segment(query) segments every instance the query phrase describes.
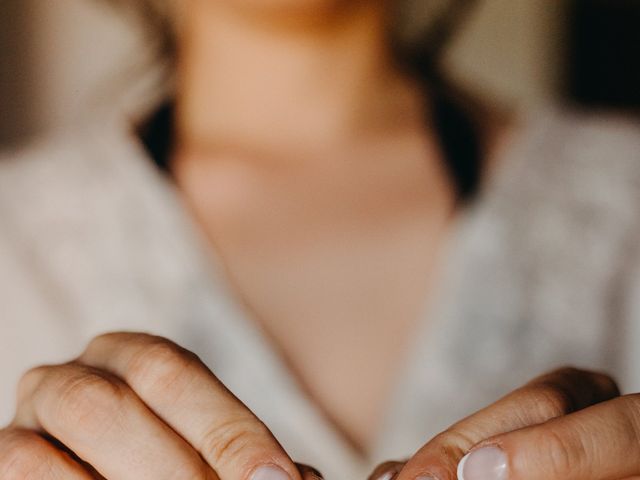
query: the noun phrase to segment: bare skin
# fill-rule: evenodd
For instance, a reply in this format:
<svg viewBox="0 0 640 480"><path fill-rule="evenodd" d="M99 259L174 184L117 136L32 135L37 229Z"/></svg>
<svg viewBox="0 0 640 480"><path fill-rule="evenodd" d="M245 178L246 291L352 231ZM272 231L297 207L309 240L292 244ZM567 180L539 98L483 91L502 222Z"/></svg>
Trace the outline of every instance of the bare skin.
<svg viewBox="0 0 640 480"><path fill-rule="evenodd" d="M110 334L94 339L81 356L68 364L37 368L27 373L20 383L18 409L12 425L0 431L0 477L4 480L23 479L62 480L119 479L216 480L220 479L293 480L314 480L313 472L305 471L304 477L264 425L228 391L194 355L163 339L137 334Z"/></svg>
<svg viewBox="0 0 640 480"><path fill-rule="evenodd" d="M373 440L406 345L437 274L437 257L454 210L454 194L415 86L396 69L385 44L386 13L383 0L184 0L181 4L178 115L180 148L175 162L176 182L225 267L239 297L271 338L316 403L354 445L364 451ZM0 432L0 477L4 480L188 479L205 480L318 480L315 471L296 465L269 431L194 355L164 339L138 334L112 334L95 338L80 357L69 363L35 369L23 376L15 420ZM375 478L402 480L628 480L640 478L640 399L638 395L620 396L614 381L603 375L565 369L537 379L430 440L407 462L388 462L375 471Z"/></svg>
<svg viewBox="0 0 640 480"><path fill-rule="evenodd" d="M179 14L178 111L178 147L174 170L178 187L224 266L238 297L275 344L310 397L354 446L365 453L376 436L410 337L427 306L430 287L437 278L439 254L454 212L455 192L429 124L422 91L396 67L387 45L388 12L383 1L291 0L183 0ZM0 477L4 479L166 479L317 480L314 470L296 465L265 426L191 354L166 340L139 334L112 334L94 339L82 356L69 363L39 368L26 374L20 387L18 412L12 424L0 432ZM401 474L411 476L419 460ZM398 472L405 464L392 464Z"/></svg>
<svg viewBox="0 0 640 480"><path fill-rule="evenodd" d="M180 148L174 170L180 189L226 268L229 280L250 314L264 328L311 397L355 447L364 452L376 436L409 337L426 306L429 288L437 270L437 258L452 214L455 195L438 146L426 122L423 93L394 63L387 41L388 12L378 1L354 2L333 8L318 1L289 15L286 22L274 12L248 16L225 3L194 1L183 19L178 107Z"/></svg>
<svg viewBox="0 0 640 480"><path fill-rule="evenodd" d="M460 421L429 441L407 462L388 462L377 468L370 480L616 480L640 480L640 447L637 440L640 433L638 414L640 410L640 395L634 394L621 396L615 382L606 375L569 368L565 368L539 377L482 410Z"/></svg>

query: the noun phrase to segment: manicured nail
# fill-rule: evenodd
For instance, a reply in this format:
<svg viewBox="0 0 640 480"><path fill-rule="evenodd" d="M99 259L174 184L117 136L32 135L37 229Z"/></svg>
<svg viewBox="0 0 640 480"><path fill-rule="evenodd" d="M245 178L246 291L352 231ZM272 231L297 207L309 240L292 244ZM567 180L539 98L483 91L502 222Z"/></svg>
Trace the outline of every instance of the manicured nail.
<svg viewBox="0 0 640 480"><path fill-rule="evenodd" d="M377 480L392 480L396 477L398 472L396 471L389 471L387 472L386 472L380 476L379 476Z"/></svg>
<svg viewBox="0 0 640 480"><path fill-rule="evenodd" d="M320 472L315 469L311 467L305 467L303 470L303 479L306 480L324 480L324 478Z"/></svg>
<svg viewBox="0 0 640 480"><path fill-rule="evenodd" d="M291 480L289 475L285 471L278 467L274 466L263 466L256 470L250 480Z"/></svg>
<svg viewBox="0 0 640 480"><path fill-rule="evenodd" d="M415 479L417 480L436 480L435 477L429 476L421 476L417 478Z"/></svg>
<svg viewBox="0 0 640 480"><path fill-rule="evenodd" d="M507 480L508 475L507 466L507 457L503 450L495 446L490 446L475 450L466 455L460 462L458 466L458 480Z"/></svg>
<svg viewBox="0 0 640 480"><path fill-rule="evenodd" d="M389 461L382 464L377 467L369 478L369 480L392 480L396 478L405 465L406 462L393 461Z"/></svg>

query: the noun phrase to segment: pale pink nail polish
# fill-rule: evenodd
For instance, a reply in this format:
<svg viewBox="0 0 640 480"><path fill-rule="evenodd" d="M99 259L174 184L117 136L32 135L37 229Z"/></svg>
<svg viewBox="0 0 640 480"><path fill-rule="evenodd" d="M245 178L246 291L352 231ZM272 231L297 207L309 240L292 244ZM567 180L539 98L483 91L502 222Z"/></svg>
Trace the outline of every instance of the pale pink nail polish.
<svg viewBox="0 0 640 480"><path fill-rule="evenodd" d="M250 480L291 480L289 476L285 471L280 468L275 466L270 465L260 467L255 471Z"/></svg>
<svg viewBox="0 0 640 480"><path fill-rule="evenodd" d="M377 479L378 480L392 480L396 475L397 477L397 472L393 471L388 471L390 472L386 472Z"/></svg>
<svg viewBox="0 0 640 480"><path fill-rule="evenodd" d="M458 480L508 480L508 472L507 457L504 451L500 448L496 446L488 446L473 451L466 455L460 462L458 466Z"/></svg>

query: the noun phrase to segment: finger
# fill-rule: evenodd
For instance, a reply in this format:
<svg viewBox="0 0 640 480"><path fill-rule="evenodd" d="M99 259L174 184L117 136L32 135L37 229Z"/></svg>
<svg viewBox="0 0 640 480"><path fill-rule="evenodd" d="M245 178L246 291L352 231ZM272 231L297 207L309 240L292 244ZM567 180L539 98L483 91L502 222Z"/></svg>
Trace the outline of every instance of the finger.
<svg viewBox="0 0 640 480"><path fill-rule="evenodd" d="M89 473L92 479L97 480L106 480L95 468L83 460L79 457L65 445L57 439L53 437L47 433L41 433L42 437L48 442L52 445L58 450L65 453L73 460L83 467L85 471Z"/></svg>
<svg viewBox="0 0 640 480"><path fill-rule="evenodd" d="M400 472L404 466L406 462L393 461L389 461L379 465L368 478L368 480L394 480Z"/></svg>
<svg viewBox="0 0 640 480"><path fill-rule="evenodd" d="M322 480L324 478L320 472L314 468L307 465L296 463L296 465L301 475L303 480Z"/></svg>
<svg viewBox="0 0 640 480"><path fill-rule="evenodd" d="M192 445L221 478L239 478L273 480L300 480L300 475L295 465L263 423L231 393L195 355L164 339L143 334L116 333L102 336L94 340L80 358L81 362L111 372L124 380L153 411Z"/></svg>
<svg viewBox="0 0 640 480"><path fill-rule="evenodd" d="M92 480L92 476L66 454L58 450L35 432L18 429L8 429L0 431L0 478L4 480L22 480L30 478L46 480Z"/></svg>
<svg viewBox="0 0 640 480"><path fill-rule="evenodd" d="M476 444L487 438L531 425L539 424L599 402L608 400L619 395L619 391L614 381L604 375L572 369L562 369L540 377L488 407L468 417L437 436L416 453L398 476L398 480L409 480L434 478L440 480L456 480L457 466L462 457Z"/></svg>
<svg viewBox="0 0 640 480"><path fill-rule="evenodd" d="M13 426L46 432L74 452L77 456L91 465L104 477L123 479L215 479L214 473L185 441L158 419L124 383L112 376L88 367L75 364L69 364L57 367L43 367L29 372L21 384L19 405Z"/></svg>
<svg viewBox="0 0 640 480"><path fill-rule="evenodd" d="M542 478L549 480L609 480L640 476L640 395L633 395L619 398L540 425L526 428L492 438L484 442L462 460L459 474L461 480L536 480Z"/></svg>

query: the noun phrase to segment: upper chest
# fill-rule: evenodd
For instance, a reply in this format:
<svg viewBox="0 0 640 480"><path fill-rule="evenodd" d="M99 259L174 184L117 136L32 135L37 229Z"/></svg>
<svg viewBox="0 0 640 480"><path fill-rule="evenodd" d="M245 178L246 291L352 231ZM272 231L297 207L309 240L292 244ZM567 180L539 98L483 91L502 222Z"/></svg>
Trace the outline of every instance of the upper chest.
<svg viewBox="0 0 640 480"><path fill-rule="evenodd" d="M452 195L448 181L441 169L435 168L420 155L391 161L373 157L367 162L284 165L263 165L231 159L212 163L187 165L178 175L178 183L189 207L244 296L259 304L284 300L288 312L295 308L296 297L305 302L320 304L329 299L335 304L348 296L380 293L380 282L384 277L386 289L391 289L405 277L410 284L423 277L431 258L429 253L440 240L450 215Z"/></svg>
<svg viewBox="0 0 640 480"><path fill-rule="evenodd" d="M450 198L443 179L431 176L428 168L417 160L401 164L371 164L359 170L342 166L274 171L249 167L240 163L229 163L192 177L192 183L182 184L182 191L223 265L236 294L273 342L307 391L328 415L358 444L367 443L389 393L390 383L402 358L402 351L425 306L428 288L449 216Z"/></svg>

